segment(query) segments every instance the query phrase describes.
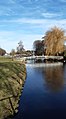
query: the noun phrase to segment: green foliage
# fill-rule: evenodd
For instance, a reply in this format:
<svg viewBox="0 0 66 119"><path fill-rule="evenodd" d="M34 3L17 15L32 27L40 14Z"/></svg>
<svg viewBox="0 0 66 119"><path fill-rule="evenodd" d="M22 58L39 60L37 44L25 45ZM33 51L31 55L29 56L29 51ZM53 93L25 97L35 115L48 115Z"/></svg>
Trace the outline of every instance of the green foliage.
<svg viewBox="0 0 66 119"><path fill-rule="evenodd" d="M4 49L0 48L0 54L1 56L5 55L6 51Z"/></svg>
<svg viewBox="0 0 66 119"><path fill-rule="evenodd" d="M44 45L42 41L40 40L36 40L35 42L34 40L33 46L35 53L35 55L40 55L44 54Z"/></svg>
<svg viewBox="0 0 66 119"><path fill-rule="evenodd" d="M12 49L10 55L14 56L15 54L15 49Z"/></svg>
<svg viewBox="0 0 66 119"><path fill-rule="evenodd" d="M61 29L57 27L53 27L55 28L52 28L48 31L46 33L44 37L41 38L44 40L40 41L42 40L38 40L34 41L33 46L35 53L35 55L43 55L41 54L48 55L55 55L53 56L58 55L63 55L64 49L64 43L66 39L66 36L64 35L64 31Z"/></svg>
<svg viewBox="0 0 66 119"><path fill-rule="evenodd" d="M12 49L10 55L12 55L12 62L14 60L14 56L16 52L15 53L15 49Z"/></svg>

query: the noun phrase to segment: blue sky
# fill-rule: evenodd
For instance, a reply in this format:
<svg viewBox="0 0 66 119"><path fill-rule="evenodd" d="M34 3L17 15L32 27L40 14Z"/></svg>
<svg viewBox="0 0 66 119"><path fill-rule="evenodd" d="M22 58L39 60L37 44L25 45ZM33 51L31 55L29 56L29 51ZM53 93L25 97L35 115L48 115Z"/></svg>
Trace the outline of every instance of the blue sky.
<svg viewBox="0 0 66 119"><path fill-rule="evenodd" d="M0 0L0 47L3 48L8 52L9 52L14 48L15 50L18 45L18 41L19 43L20 39L23 43L25 49L32 49L32 47L34 40L38 40L42 38L46 31L55 26L57 26L64 29L66 32L66 0Z"/></svg>

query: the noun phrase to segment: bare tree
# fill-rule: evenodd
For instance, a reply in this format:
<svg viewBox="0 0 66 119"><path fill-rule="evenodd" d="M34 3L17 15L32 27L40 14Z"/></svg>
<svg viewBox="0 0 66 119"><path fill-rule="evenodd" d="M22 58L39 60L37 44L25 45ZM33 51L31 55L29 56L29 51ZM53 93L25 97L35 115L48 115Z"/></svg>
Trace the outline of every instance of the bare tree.
<svg viewBox="0 0 66 119"><path fill-rule="evenodd" d="M56 55L60 53L61 54L64 50L64 39L65 41L64 31L62 29L55 27L53 28L50 29L52 30L47 31L45 37L43 37L44 39L44 44L46 48L46 53L45 51L46 55Z"/></svg>
<svg viewBox="0 0 66 119"><path fill-rule="evenodd" d="M23 42L21 41L19 41L17 49L17 52L21 54L24 49Z"/></svg>

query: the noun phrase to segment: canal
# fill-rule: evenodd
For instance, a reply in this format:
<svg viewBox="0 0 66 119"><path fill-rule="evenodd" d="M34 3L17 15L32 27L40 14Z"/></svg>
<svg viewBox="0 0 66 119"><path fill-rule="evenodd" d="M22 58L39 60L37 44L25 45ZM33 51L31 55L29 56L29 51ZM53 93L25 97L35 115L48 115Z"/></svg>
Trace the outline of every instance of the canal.
<svg viewBox="0 0 66 119"><path fill-rule="evenodd" d="M26 65L27 69L27 78L25 83L23 92L20 98L19 109L18 113L17 114L14 119L66 119L66 64L63 65L62 63L55 63L57 64L53 63L55 64L28 64Z"/></svg>

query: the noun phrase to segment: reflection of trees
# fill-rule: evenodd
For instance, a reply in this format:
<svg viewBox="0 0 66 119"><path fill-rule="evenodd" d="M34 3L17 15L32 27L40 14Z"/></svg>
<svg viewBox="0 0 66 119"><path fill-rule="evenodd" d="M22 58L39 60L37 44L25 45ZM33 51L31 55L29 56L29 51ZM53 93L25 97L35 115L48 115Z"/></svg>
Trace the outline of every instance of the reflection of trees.
<svg viewBox="0 0 66 119"><path fill-rule="evenodd" d="M54 67L46 67L43 71L43 76L46 78L44 78L47 84L47 87L53 91L59 91L63 86L64 81L63 78L63 67L61 66L56 66Z"/></svg>

